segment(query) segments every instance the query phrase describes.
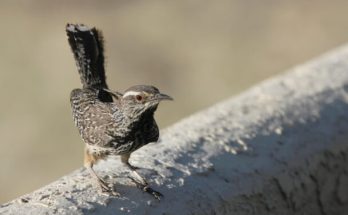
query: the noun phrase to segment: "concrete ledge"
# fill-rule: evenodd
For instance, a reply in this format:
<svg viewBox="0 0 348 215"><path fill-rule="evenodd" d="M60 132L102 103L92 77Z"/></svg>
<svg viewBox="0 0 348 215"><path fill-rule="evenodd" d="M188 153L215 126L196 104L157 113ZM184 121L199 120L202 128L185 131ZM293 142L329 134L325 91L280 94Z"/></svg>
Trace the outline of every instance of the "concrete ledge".
<svg viewBox="0 0 348 215"><path fill-rule="evenodd" d="M130 158L133 164L143 168L140 172L148 179L154 188L163 193L165 197L159 202L149 195L137 189L127 177L128 173L117 158L102 162L98 165L97 170L107 180L116 184L116 188L123 195L119 198L99 194L86 170L80 169L36 191L0 206L0 214L192 214L346 214L348 209L348 45L332 52L304 65L295 68L287 73L264 82L246 92L187 118L162 132L161 140L140 149Z"/></svg>

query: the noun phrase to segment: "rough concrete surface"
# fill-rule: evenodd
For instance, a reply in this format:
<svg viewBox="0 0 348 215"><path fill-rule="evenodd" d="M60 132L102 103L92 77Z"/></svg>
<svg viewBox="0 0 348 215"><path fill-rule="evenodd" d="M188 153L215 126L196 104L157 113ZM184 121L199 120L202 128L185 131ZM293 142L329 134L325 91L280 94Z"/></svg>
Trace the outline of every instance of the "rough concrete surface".
<svg viewBox="0 0 348 215"><path fill-rule="evenodd" d="M348 214L348 45L303 65L295 68L285 74L266 81L241 94L185 119L163 131L160 141L144 147L132 155L131 163L141 168L140 173L146 177L154 188L164 194L164 198L160 201L136 188L128 176L127 170L121 164L117 157L101 162L97 167L97 171L108 181L116 184L116 188L123 196L113 197L100 194L89 175L84 169L80 169L30 194L25 195L1 206L0 214Z"/></svg>

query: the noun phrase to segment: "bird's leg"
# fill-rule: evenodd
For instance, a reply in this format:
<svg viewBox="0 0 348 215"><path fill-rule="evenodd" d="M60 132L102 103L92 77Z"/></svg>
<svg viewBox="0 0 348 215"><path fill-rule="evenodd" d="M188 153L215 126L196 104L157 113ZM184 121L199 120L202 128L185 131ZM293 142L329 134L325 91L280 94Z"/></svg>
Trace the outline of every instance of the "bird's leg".
<svg viewBox="0 0 348 215"><path fill-rule="evenodd" d="M148 184L146 180L136 171L139 168L134 166L129 163L130 153L129 154L125 154L121 155L121 162L125 164L132 172L137 178L141 183L142 185L147 186L148 186Z"/></svg>
<svg viewBox="0 0 348 215"><path fill-rule="evenodd" d="M85 165L85 166L91 175L97 182L103 192L108 192L109 190L108 184L102 179L99 177L97 175L93 169L93 165L91 164L87 164L89 165Z"/></svg>
<svg viewBox="0 0 348 215"><path fill-rule="evenodd" d="M140 176L136 170L139 168L132 166L129 162L130 154L123 154L125 155L121 155L121 160L132 172L138 179L138 181L130 177L130 178L137 186L139 188L145 192L149 193L150 194L155 198L159 200L164 196L160 193L161 192L156 191L150 187L145 179L141 176Z"/></svg>
<svg viewBox="0 0 348 215"><path fill-rule="evenodd" d="M93 165L98 161L98 157L95 156L89 153L87 149L85 151L84 164L85 168L89 171L90 175L96 180L102 191L102 192L106 192L111 194L114 195L120 195L108 186L108 184L96 174L93 168Z"/></svg>

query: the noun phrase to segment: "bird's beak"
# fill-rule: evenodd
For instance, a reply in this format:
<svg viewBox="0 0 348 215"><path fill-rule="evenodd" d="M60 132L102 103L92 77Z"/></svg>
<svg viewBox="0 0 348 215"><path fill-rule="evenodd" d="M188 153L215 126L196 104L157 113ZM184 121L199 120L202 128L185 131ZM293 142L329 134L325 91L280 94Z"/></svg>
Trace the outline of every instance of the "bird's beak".
<svg viewBox="0 0 348 215"><path fill-rule="evenodd" d="M163 100L173 100L173 98L165 94L159 93L161 94L157 94L156 99L160 101Z"/></svg>

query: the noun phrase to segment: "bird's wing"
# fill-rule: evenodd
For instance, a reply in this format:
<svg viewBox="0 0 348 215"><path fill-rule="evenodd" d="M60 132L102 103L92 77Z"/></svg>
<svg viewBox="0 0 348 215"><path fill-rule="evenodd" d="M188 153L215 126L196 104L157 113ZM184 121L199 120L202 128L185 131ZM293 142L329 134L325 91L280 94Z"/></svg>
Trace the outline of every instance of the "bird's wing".
<svg viewBox="0 0 348 215"><path fill-rule="evenodd" d="M107 146L110 142L110 141L114 140L114 136L117 135L121 122L114 119L114 115L120 114L116 107L112 107L116 105L112 103L104 103L97 100L92 104L88 105L88 107L84 109L84 113L78 116L77 117L77 126L79 129L82 137L85 143L89 145L101 146L102 147Z"/></svg>

